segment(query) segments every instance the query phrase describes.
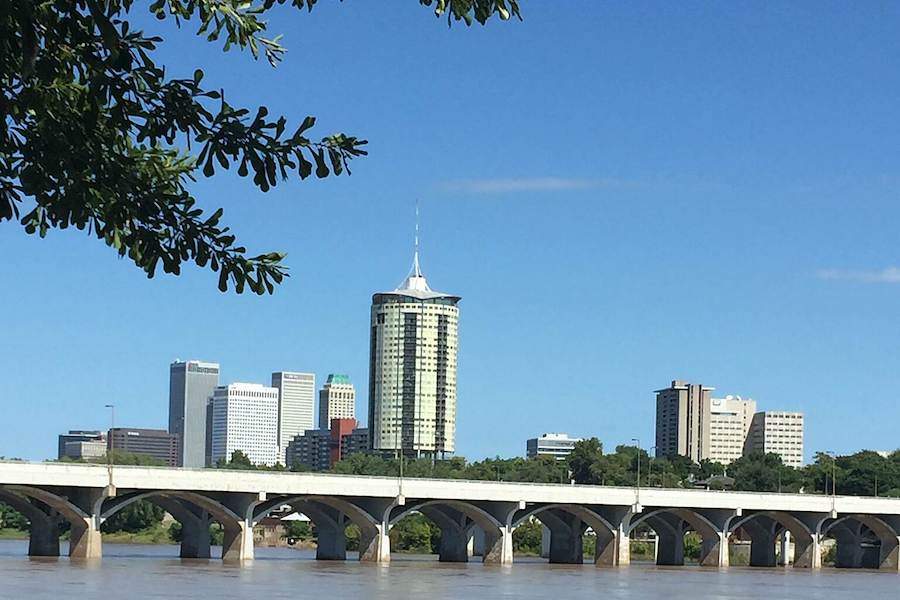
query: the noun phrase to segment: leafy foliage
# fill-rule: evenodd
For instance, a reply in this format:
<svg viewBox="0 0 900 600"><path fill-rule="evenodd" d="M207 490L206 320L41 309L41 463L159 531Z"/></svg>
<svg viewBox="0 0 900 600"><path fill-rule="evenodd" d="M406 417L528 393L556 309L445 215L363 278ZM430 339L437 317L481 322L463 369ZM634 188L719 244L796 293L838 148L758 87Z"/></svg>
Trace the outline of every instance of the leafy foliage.
<svg viewBox="0 0 900 600"><path fill-rule="evenodd" d="M284 471L288 470L282 464L278 463L272 466L261 464L253 464L249 457L242 450L234 450L229 460L220 459L216 464L216 468L224 469L245 470L276 471Z"/></svg>
<svg viewBox="0 0 900 600"><path fill-rule="evenodd" d="M542 549L543 526L538 519L529 519L520 524L513 533L513 549L516 554L539 556Z"/></svg>
<svg viewBox="0 0 900 600"><path fill-rule="evenodd" d="M204 87L200 68L187 78L170 78L153 57L164 39L135 28L129 20L134 0L59 0L52 2L9 0L0 17L0 221L17 219L27 233L46 236L50 229L76 227L101 240L153 277L160 266L165 273L180 274L183 263L190 261L219 273L219 289L271 293L286 275L282 253L272 252L251 256L222 222L222 208L206 215L187 188L198 176L213 177L218 170L234 169L264 193L287 178L349 174L349 160L366 155L364 139L342 133L312 138L313 115L290 127L284 116L270 116L267 107L249 108L230 104L224 91ZM159 19L174 19L179 26L197 20L197 35L223 43L224 51L236 46L277 65L285 51L276 38L267 38L265 16L277 3L311 11L317 0L153 0L148 9ZM517 0L419 0L423 6L433 6L437 16L484 24L494 13L501 19L520 16Z"/></svg>
<svg viewBox="0 0 900 600"><path fill-rule="evenodd" d="M22 514L6 504L0 501L0 529L14 529L23 531L27 531L29 528L29 522Z"/></svg>
<svg viewBox="0 0 900 600"><path fill-rule="evenodd" d="M115 513L102 524L101 529L104 533L123 532L135 533L158 525L162 522L165 512L161 507L144 500L139 500L132 503Z"/></svg>
<svg viewBox="0 0 900 600"><path fill-rule="evenodd" d="M419 554L432 554L438 552L441 532L439 528L422 514L416 513L408 515L395 524L390 532L391 547L399 552Z"/></svg>

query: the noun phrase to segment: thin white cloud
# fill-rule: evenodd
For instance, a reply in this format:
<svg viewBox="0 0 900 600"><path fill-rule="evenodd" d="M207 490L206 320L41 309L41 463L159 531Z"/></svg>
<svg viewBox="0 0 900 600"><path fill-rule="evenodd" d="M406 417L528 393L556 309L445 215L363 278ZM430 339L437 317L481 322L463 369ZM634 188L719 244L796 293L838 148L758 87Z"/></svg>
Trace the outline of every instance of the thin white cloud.
<svg viewBox="0 0 900 600"><path fill-rule="evenodd" d="M446 190L485 194L536 191L562 191L617 187L625 187L628 182L612 178L588 179L552 177L535 177L527 178L472 179L443 182L440 187Z"/></svg>
<svg viewBox="0 0 900 600"><path fill-rule="evenodd" d="M900 283L900 267L888 267L878 271L849 270L829 269L820 270L815 274L819 279L837 281L850 281L864 283Z"/></svg>

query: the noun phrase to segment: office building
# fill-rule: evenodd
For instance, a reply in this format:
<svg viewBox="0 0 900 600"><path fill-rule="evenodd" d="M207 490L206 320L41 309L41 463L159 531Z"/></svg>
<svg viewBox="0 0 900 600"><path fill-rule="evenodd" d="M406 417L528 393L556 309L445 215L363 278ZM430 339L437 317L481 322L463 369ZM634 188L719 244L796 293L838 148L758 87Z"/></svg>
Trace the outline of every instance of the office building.
<svg viewBox="0 0 900 600"><path fill-rule="evenodd" d="M185 362L175 361L170 366L169 419L168 432L178 436L179 442L177 465L195 468L204 467L207 462L207 405L209 400L219 383L219 364L190 360Z"/></svg>
<svg viewBox="0 0 900 600"><path fill-rule="evenodd" d="M252 464L273 465L282 459L278 442L278 420L279 392L276 388L250 383L234 383L214 389L211 410L212 431L211 440L211 460L213 464L221 460L228 461L234 452L239 450L245 454Z"/></svg>
<svg viewBox="0 0 900 600"><path fill-rule="evenodd" d="M107 444L105 440L101 439L95 440L83 440L69 441L65 443L63 454L59 459L66 458L77 460L84 460L89 461L102 458L106 456L107 448Z"/></svg>
<svg viewBox="0 0 900 600"><path fill-rule="evenodd" d="M712 398L710 404L710 435L709 450L707 458L712 461L727 464L743 456L746 441L756 409L756 402L751 399L744 400L739 396L735 397L730 395L723 398Z"/></svg>
<svg viewBox="0 0 900 600"><path fill-rule="evenodd" d="M674 380L670 387L656 391L656 456L661 457L679 455L688 457L696 463L709 457L710 443L711 392L715 388Z"/></svg>
<svg viewBox="0 0 900 600"><path fill-rule="evenodd" d="M286 465L295 470L301 465L313 471L321 471L328 470L330 463L331 433L329 429L318 429L307 431L290 441L285 452Z"/></svg>
<svg viewBox="0 0 900 600"><path fill-rule="evenodd" d="M526 440L526 456L529 458L535 458L541 456L551 456L559 460L564 460L573 450L576 443L582 441L581 438L571 438L565 433L544 433L539 437Z"/></svg>
<svg viewBox="0 0 900 600"><path fill-rule="evenodd" d="M330 429L311 430L295 437L288 445L286 452L287 465L293 467L304 465L314 471L324 471L329 469L337 463L351 454L356 453L366 452L368 448L368 430L364 428L357 428L358 422L354 419L332 419Z"/></svg>
<svg viewBox="0 0 900 600"><path fill-rule="evenodd" d="M158 429L124 428L115 428L110 430L107 437L110 450L111 449L149 457L160 461L168 466L177 466L178 458L178 436Z"/></svg>
<svg viewBox="0 0 900 600"><path fill-rule="evenodd" d="M319 429L330 428L331 419L355 419L355 405L356 397L355 388L347 375L329 374L325 384L319 392Z"/></svg>
<svg viewBox="0 0 900 600"><path fill-rule="evenodd" d="M798 412L772 411L757 412L753 417L747 441L747 452L760 451L764 453L773 453L780 456L784 464L796 468L802 467L804 461L803 456L804 421L803 414Z"/></svg>
<svg viewBox="0 0 900 600"><path fill-rule="evenodd" d="M369 432L368 428L356 428L348 435L341 437L341 454L340 459L343 459L353 454L368 453L370 445L369 438Z"/></svg>
<svg viewBox="0 0 900 600"><path fill-rule="evenodd" d="M105 454L106 445L104 433L98 430L69 430L67 433L58 435L58 453L57 458L61 460L66 457L71 458L82 458L81 456L75 457L68 453L66 444L78 442L96 442L101 444L103 449L103 454ZM72 446L73 450L76 447Z"/></svg>
<svg viewBox="0 0 900 600"><path fill-rule="evenodd" d="M371 450L383 455L393 455L400 451L407 457L443 456L454 451L457 395L457 368L459 296L433 291L429 286L420 268L417 248L410 274L396 290L373 294L370 318L369 429Z"/></svg>
<svg viewBox="0 0 900 600"><path fill-rule="evenodd" d="M272 387L278 390L278 433L279 461L285 461L285 451L288 444L295 436L314 429L314 415L315 375L311 373L293 372L276 372L271 375Z"/></svg>

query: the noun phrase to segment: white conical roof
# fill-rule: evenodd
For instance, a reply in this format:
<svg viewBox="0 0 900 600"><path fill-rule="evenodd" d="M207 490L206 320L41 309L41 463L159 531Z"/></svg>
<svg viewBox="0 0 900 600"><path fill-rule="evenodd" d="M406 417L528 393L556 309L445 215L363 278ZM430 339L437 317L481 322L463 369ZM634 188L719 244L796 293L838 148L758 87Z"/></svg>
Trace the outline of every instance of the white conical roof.
<svg viewBox="0 0 900 600"><path fill-rule="evenodd" d="M413 291L427 293L432 291L429 286L425 277L421 270L419 262L418 250L416 249L414 256L413 265L407 277L396 290L399 291Z"/></svg>

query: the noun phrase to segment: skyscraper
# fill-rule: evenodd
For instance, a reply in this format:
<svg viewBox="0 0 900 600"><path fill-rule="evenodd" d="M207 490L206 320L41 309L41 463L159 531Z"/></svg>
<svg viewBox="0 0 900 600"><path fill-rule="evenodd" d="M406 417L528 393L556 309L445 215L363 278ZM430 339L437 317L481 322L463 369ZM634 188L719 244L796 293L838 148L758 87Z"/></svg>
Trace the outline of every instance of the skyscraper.
<svg viewBox="0 0 900 600"><path fill-rule="evenodd" d="M710 441L711 392L715 388L674 380L670 387L656 391L656 455L660 457L678 455L686 456L695 462L708 458Z"/></svg>
<svg viewBox="0 0 900 600"><path fill-rule="evenodd" d="M289 442L296 436L314 428L315 378L314 373L288 372L274 372L272 376L272 387L278 389L278 445L280 449L279 460L283 462L285 458L285 451Z"/></svg>
<svg viewBox="0 0 900 600"><path fill-rule="evenodd" d="M168 432L179 435L178 466L198 468L204 467L206 462L207 422L207 404L219 382L219 364L191 360L186 362L175 361L170 366L169 420Z"/></svg>
<svg viewBox="0 0 900 600"><path fill-rule="evenodd" d="M740 396L736 397L730 395L723 398L711 398L710 437L708 459L723 464L727 464L743 456L745 444L756 409L756 402L751 399L744 400Z"/></svg>
<svg viewBox="0 0 900 600"><path fill-rule="evenodd" d="M411 273L396 290L373 294L370 323L369 424L370 444L373 451L388 455L402 450L404 456L441 456L454 451L457 390L458 308L460 296L432 291L420 269L417 243Z"/></svg>
<svg viewBox="0 0 900 600"><path fill-rule="evenodd" d="M319 429L330 429L331 420L336 418L343 419L355 419L355 389L347 375L329 374L326 382L319 392Z"/></svg>
<svg viewBox="0 0 900 600"><path fill-rule="evenodd" d="M234 452L239 450L245 454L253 464L273 465L277 462L283 460L278 443L278 418L279 392L275 388L252 383L235 383L218 387L214 391L212 405L211 459L214 464L220 460L229 460Z"/></svg>

